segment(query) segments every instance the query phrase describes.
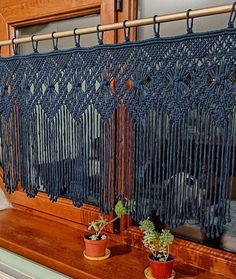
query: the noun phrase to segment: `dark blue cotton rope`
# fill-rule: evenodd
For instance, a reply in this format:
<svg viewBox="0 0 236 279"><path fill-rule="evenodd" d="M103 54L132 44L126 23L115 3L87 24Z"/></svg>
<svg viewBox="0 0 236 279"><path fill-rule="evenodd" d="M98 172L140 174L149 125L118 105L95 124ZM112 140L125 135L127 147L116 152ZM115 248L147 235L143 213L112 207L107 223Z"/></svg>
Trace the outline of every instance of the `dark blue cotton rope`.
<svg viewBox="0 0 236 279"><path fill-rule="evenodd" d="M217 212L217 215L220 216L221 207L220 194L221 189L222 188L218 189L218 185L219 185L216 181L215 183L214 200L214 212ZM220 154L220 138L221 137L217 136L217 141L218 139L217 145L216 162L215 172L215 176L218 177L219 168ZM219 129L216 129L216 133L218 132L219 134ZM217 192L218 190L218 194Z"/></svg>
<svg viewBox="0 0 236 279"><path fill-rule="evenodd" d="M210 235L212 239L213 237L213 232L215 228L215 221L213 217L212 219L212 211L211 213L212 209L214 213L215 205L214 200L212 206L212 200L214 196L213 197L214 192L213 183L213 179L212 174L210 178L209 176L209 185L210 193L209 197L210 205L210 209L208 213L209 215L208 214L209 221L211 225L210 229L211 229ZM215 160L215 143L216 131L216 127L213 127L212 134L212 139L211 146L212 144L210 159L210 167L211 173L214 173L213 164ZM216 231L216 236L218 236L218 234ZM215 185L214 185L215 187L217 186Z"/></svg>
<svg viewBox="0 0 236 279"><path fill-rule="evenodd" d="M186 214L185 203L187 198L186 189L186 173L184 163L184 154L185 156L185 153L187 158L188 150L188 142L187 145L187 151L186 148L186 143L185 139L189 137L188 136L185 122L184 119L180 126L179 127L178 134L179 132L178 141L178 145L177 162L181 161L177 167L177 170L180 175L181 173L181 182L180 186L178 183L178 187L182 187L179 189L182 196L182 200L178 218L178 224L182 224L185 222L187 213ZM184 177L182 177L183 171L184 173ZM181 141L181 146L180 143L180 139Z"/></svg>
<svg viewBox="0 0 236 279"><path fill-rule="evenodd" d="M210 223L210 220L209 215L211 207L209 205L209 197L211 189L210 188L209 177L210 173L210 169L211 161L210 162L211 154L211 145L210 145L212 138L212 127L210 124L210 122L211 120L209 116L207 119L207 136L205 140L206 158L205 156L206 162L206 167L207 165L206 174L206 191L205 206L207 210L207 211L205 214L204 222L206 231L206 236L209 237L210 237L210 228L208 224Z"/></svg>
<svg viewBox="0 0 236 279"><path fill-rule="evenodd" d="M172 176L170 174L170 147L171 149L170 141L171 139L170 138L171 136L169 132L168 131L167 138L167 166L166 164L167 170L167 175L168 177ZM169 218L169 207L170 195L166 194L169 192L165 193L165 224L166 222L168 226L170 225Z"/></svg>
<svg viewBox="0 0 236 279"><path fill-rule="evenodd" d="M160 23L158 22L156 26L156 18L159 16L155 15L153 17L153 28L154 36L155 38L159 38L160 36Z"/></svg>
<svg viewBox="0 0 236 279"><path fill-rule="evenodd" d="M34 39L35 35L32 35L31 38L32 48L34 53L38 53L38 41L35 41Z"/></svg>
<svg viewBox="0 0 236 279"><path fill-rule="evenodd" d="M232 6L232 9L230 15L228 24L228 28L234 28L234 24L236 17L236 12L235 10L236 6L236 2L234 2Z"/></svg>
<svg viewBox="0 0 236 279"><path fill-rule="evenodd" d="M230 178L229 197L227 214L228 218L227 222L231 221L230 216L230 211L231 207L230 200L232 192L233 182L233 177L235 165L235 161L236 145L236 125L234 125L233 124L232 131L231 140L232 144L231 149L232 149L231 158L231 176ZM236 110L234 110L234 113L232 119L232 125L233 123L235 124L236 122Z"/></svg>
<svg viewBox="0 0 236 279"><path fill-rule="evenodd" d="M177 147L177 153L176 150L176 141L178 141L179 141L180 137L176 137L179 132L178 128L181 126L176 124L171 126L171 155L170 172L171 176L176 175L177 172L178 174L179 168L179 155L180 147L179 142L178 142ZM175 198L174 202L170 200L171 208L170 215L173 216L172 219L172 223L174 227L175 227L178 222L179 213L179 209L177 205L179 202L179 190L180 192L179 186L179 182L177 178L177 184L175 178L171 183L171 190L172 194L168 196L176 197ZM181 208L181 204L179 204L180 206Z"/></svg>
<svg viewBox="0 0 236 279"><path fill-rule="evenodd" d="M206 187L207 187L206 180L206 170L207 172L206 163L206 146L208 135L207 118L206 114L203 113L204 118L204 121L202 125L202 136L203 134L202 140L203 138L201 146L202 145L203 145L202 150L203 153L202 158L202 164L200 160L200 162L201 172L200 181L201 179L201 185L202 193L204 190L204 200L202 197L200 209L200 214L199 219L202 231L205 232L205 226L204 211L206 207L207 209L206 198L207 200Z"/></svg>
<svg viewBox="0 0 236 279"><path fill-rule="evenodd" d="M189 34L193 33L193 18L190 18L190 15L189 15L192 10L190 9L188 9L186 13L187 30L188 35Z"/></svg>
<svg viewBox="0 0 236 279"><path fill-rule="evenodd" d="M193 159L190 159L191 158L193 158L193 133L190 133L189 139L190 141L189 151L189 160L188 173L189 177L193 177L192 176L192 171ZM190 191L191 185L191 179L189 178L188 180L187 187L188 191L187 198L189 198L191 190ZM193 120L192 118L190 121L190 127L194 127ZM187 218L189 218L189 206L187 206ZM187 129L187 130L189 134L189 129Z"/></svg>
<svg viewBox="0 0 236 279"><path fill-rule="evenodd" d="M123 24L124 38L125 42L129 42L130 40L130 27L126 27L126 24L127 20L125 20L124 19Z"/></svg>
<svg viewBox="0 0 236 279"><path fill-rule="evenodd" d="M152 159L152 163L154 166L153 175L153 180L151 175L152 188L153 187L154 187L154 191L153 198L154 208L158 209L156 213L158 217L160 213L159 210L159 206L160 188L161 190L160 183L160 150L161 152L160 143L160 132L159 134L160 128L159 117L158 117L160 113L159 111L159 107L155 107L152 111L154 119L153 127L152 131L153 135L153 140L152 138L153 144L153 148L154 156Z"/></svg>
<svg viewBox="0 0 236 279"><path fill-rule="evenodd" d="M144 196L145 208L145 212L148 212L148 204L151 205L150 203L150 199L149 195L151 191L149 181L149 174L151 166L151 163L149 155L149 149L151 144L150 137L150 128L151 124L150 117L150 110L149 112L145 119L145 125L146 129L145 134L146 135L144 143L144 151L145 149L144 158L144 162L146 162L145 167L144 182L145 180L144 189Z"/></svg>
<svg viewBox="0 0 236 279"><path fill-rule="evenodd" d="M186 179L186 175L188 171L189 159L190 158L189 153L190 153L189 136L188 130L190 125L190 122L189 117L190 119L189 112L185 118L187 119L184 122L183 128L182 145L181 159L181 163L182 169L184 173L184 193L185 199L188 199L188 187ZM182 204L183 208L183 217L184 219L188 218L188 203L186 202Z"/></svg>
<svg viewBox="0 0 236 279"><path fill-rule="evenodd" d="M55 38L54 35L56 32L52 32L51 37L52 37L52 41L53 49L54 51L58 50L58 38Z"/></svg>
<svg viewBox="0 0 236 279"><path fill-rule="evenodd" d="M225 126L226 141L225 154L226 154L225 159L224 169L223 184L224 186L226 183L230 183L226 180L228 179L227 175L229 171L230 163L230 155L231 147L230 149L231 141L230 142L231 138L232 129L230 121L228 121L228 122ZM225 197L230 200L232 194L232 190L229 184L229 187L226 187L225 192ZM225 215L223 216L227 216L225 219L228 217L229 220L226 220L230 222L230 212L228 212L227 208L227 204L226 202L225 211ZM224 223L226 223L225 221ZM220 216L221 218L221 215Z"/></svg>
<svg viewBox="0 0 236 279"><path fill-rule="evenodd" d="M17 38L13 38L12 41L12 47L14 55L18 55L19 53L19 45L17 44L15 44L14 40Z"/></svg>
<svg viewBox="0 0 236 279"><path fill-rule="evenodd" d="M163 149L162 154L163 152L162 159L162 182L164 186L165 178L166 180L165 173L166 169L167 171L166 160L167 157L166 152L166 147L167 149L166 142L166 133L167 131L166 126L167 118L166 113L165 115L163 111L163 115L162 120L164 121L160 123L162 123L162 134L161 132L162 138L162 143ZM165 189L162 185L161 198L161 203L160 208L161 206L160 213L161 211L160 217L162 222L164 222L165 218L165 214L166 208L164 207L165 203L165 197L164 195Z"/></svg>
<svg viewBox="0 0 236 279"><path fill-rule="evenodd" d="M183 137L181 131L182 133L182 123L176 123L174 124L173 125L173 130L171 131L173 139L171 145L173 145L173 151L172 149L173 154L171 162L172 167L170 171L171 171L171 176L173 177L171 181L172 185L171 187L172 191L172 196L174 197L174 201L172 209L173 213L172 212L173 217L172 221L173 225L171 226L176 227L179 223L180 217L182 210L183 203L182 196L183 192L181 191L183 190L180 177L182 176L182 163L181 159L182 145L182 141Z"/></svg>
<svg viewBox="0 0 236 279"><path fill-rule="evenodd" d="M197 178L197 165L198 159L200 152L199 148L200 136L199 129L200 131L200 111L199 107L196 107L195 118L196 120L197 118L196 129L197 134L194 142L194 163L193 180L194 186L193 185L192 201L193 199L192 209L191 207L192 213L191 211L192 216L198 216L199 203L200 191L200 187L199 182Z"/></svg>
<svg viewBox="0 0 236 279"><path fill-rule="evenodd" d="M143 195L143 181L142 183L143 175L143 165L142 158L143 148L139 148L142 146L142 142L144 134L142 124L141 122L138 122L137 130L138 146L137 150L138 160L137 169L138 167L137 176L138 189L137 193L138 199L135 201L139 204L143 204L142 193ZM142 215L141 210L139 206L137 209L137 221ZM140 136L142 133L142 137Z"/></svg>
<svg viewBox="0 0 236 279"><path fill-rule="evenodd" d="M73 33L74 35L74 39L75 47L80 47L80 35L77 35L76 32L79 28L74 28Z"/></svg>
<svg viewBox="0 0 236 279"><path fill-rule="evenodd" d="M97 26L97 34L98 44L101 45L103 44L103 32L101 32L101 37L100 34L100 29L99 29L101 25L99 23Z"/></svg>
<svg viewBox="0 0 236 279"><path fill-rule="evenodd" d="M27 195L34 197L37 193L39 184L43 185L51 200L55 202L62 193L68 195L76 206L80 206L91 197L103 212L108 212L119 197L132 200L135 206L134 219L138 221L148 216L151 210L155 210L157 215L171 227L175 227L195 215L202 229L211 237L219 235L230 215L230 184L233 174L235 150L235 121L231 123L235 106L235 85L232 80L235 64L235 49L232 43L236 37L236 32L232 27L224 30L199 34L187 34L172 38L155 38L140 42L128 42L118 45L102 45L89 48L76 47L70 50L53 52L44 54L36 53L24 56L17 55L10 58L0 58L0 103L2 134L4 181L9 192L14 192L19 179ZM124 24L125 37L128 39L129 28ZM230 27L235 19L234 12L230 19ZM99 165L95 162L97 151L99 155ZM32 40L32 48L36 50L36 41ZM126 179L122 178L122 167L125 171ZM116 89L111 89L111 81L115 83ZM189 17L188 26L192 29L192 22ZM54 37L54 46L57 47L57 41ZM118 174L117 165L122 165ZM99 137L99 141L94 143L95 137ZM119 117L114 117L119 109ZM218 176L215 183L213 175ZM133 133L129 125L135 128ZM223 137L215 131L221 131ZM19 136L19 143L14 139ZM133 138L134 145L129 145ZM133 175L129 169L134 168ZM23 84L27 80L28 85Z"/></svg>

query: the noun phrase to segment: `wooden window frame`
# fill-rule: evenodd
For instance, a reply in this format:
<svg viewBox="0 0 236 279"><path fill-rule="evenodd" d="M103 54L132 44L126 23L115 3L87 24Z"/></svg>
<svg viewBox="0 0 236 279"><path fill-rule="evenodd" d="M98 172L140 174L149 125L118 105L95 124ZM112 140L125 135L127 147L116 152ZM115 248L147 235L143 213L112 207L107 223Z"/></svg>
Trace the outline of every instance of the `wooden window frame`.
<svg viewBox="0 0 236 279"><path fill-rule="evenodd" d="M13 39L15 27L16 28L39 24L77 17L94 14L100 14L100 24L107 24L114 23L125 19L130 20L136 19L136 0L128 0L123 2L123 8L121 12L117 12L115 6L116 1L106 0L70 0L66 1L62 0L50 0L50 5L48 0L35 1L27 0L5 0L0 2L0 40ZM100 211L96 206L85 204L80 208L76 208L69 199L63 198L59 198L56 203L52 203L49 199L46 193L38 193L37 197L33 199L28 198L24 192L19 187L14 194L9 195L5 190L7 197L14 207L53 220L83 228L92 220L99 217ZM104 43L111 43L122 42L124 39L123 30L117 30L104 33ZM123 183L125 169L122 163L118 166L118 184ZM12 50L11 46L2 47L2 56L7 56L12 55ZM130 224L129 218L123 218L121 229L127 228ZM136 39L136 28L131 29L131 39ZM122 118L123 110L118 110L118 116ZM111 225L107 231L113 232L113 228ZM4 190L4 187L0 182L0 187ZM121 134L117 137L123 137ZM118 146L118 150L122 148ZM117 186L121 189L123 187Z"/></svg>

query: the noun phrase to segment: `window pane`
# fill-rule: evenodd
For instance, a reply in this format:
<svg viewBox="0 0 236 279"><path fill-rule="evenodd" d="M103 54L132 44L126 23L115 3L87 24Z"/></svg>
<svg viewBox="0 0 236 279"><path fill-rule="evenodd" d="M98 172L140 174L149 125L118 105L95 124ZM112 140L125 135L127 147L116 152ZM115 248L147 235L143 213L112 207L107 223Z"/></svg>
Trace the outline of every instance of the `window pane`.
<svg viewBox="0 0 236 279"><path fill-rule="evenodd" d="M49 34L47 33L66 31L72 30L75 28L82 28L96 26L100 21L100 15L92 15L83 17L70 19L49 23L32 26L19 28L17 30L17 37L26 37L30 36L34 34ZM75 43L74 42L74 37L60 38L58 41L58 49L68 49L74 47ZM97 44L97 38L96 34L90 34L81 36L81 46L92 46ZM53 50L52 42L50 39L45 41L40 41L38 47L39 52L48 52ZM32 53L32 44L30 43L20 44L20 53L25 54Z"/></svg>
<svg viewBox="0 0 236 279"><path fill-rule="evenodd" d="M208 0L196 1L192 0L172 1L171 0L161 1L151 0L147 1L143 0L139 0L138 5L138 17L140 18L153 17L154 14L160 15L186 11L190 8L193 9L198 9L206 7L210 7L222 5L226 5L225 0ZM227 26L229 14L225 14L221 15L218 15L198 18L194 19L194 23L193 28L194 32L204 32L210 30L222 29ZM161 24L161 36L171 36L180 35L186 33L186 21L182 20L173 22ZM153 37L153 28L150 24L150 26L138 27L138 40L146 39Z"/></svg>

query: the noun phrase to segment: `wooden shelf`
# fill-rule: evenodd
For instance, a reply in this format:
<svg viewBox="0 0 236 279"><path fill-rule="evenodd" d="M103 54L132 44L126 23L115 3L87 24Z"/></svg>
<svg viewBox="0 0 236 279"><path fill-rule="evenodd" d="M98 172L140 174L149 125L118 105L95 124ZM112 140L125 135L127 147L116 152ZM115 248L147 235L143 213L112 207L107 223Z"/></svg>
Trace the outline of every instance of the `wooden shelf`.
<svg viewBox="0 0 236 279"><path fill-rule="evenodd" d="M133 248L127 245L116 242L112 240L109 241L109 248L111 251L111 257L105 261L97 262L86 260L83 256L84 245L83 240L83 232L72 227L19 210L15 209L8 209L0 212L0 246L11 251L63 273L73 278L88 279L105 279L109 278L114 279L144 279L143 271L147 267L146 252L140 249ZM217 279L222 278L228 278L221 275L214 274L205 270L183 264L177 262L175 266L176 274L176 279L181 278L194 278L198 279L211 278Z"/></svg>

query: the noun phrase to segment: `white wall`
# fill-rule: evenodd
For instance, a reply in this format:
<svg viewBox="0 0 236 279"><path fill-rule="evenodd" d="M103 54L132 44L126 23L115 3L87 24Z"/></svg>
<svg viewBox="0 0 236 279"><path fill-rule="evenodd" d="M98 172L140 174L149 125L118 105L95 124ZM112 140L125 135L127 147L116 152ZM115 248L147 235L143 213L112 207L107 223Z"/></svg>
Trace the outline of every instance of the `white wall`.
<svg viewBox="0 0 236 279"><path fill-rule="evenodd" d="M151 17L156 14L159 15L167 14L186 11L191 8L192 9L198 9L206 7L210 7L231 4L233 3L233 1L227 0L167 0L163 1L157 0L138 0L138 17L140 18ZM221 29L227 26L229 14L224 14L222 15L210 16L199 18L194 19L194 26L193 31L196 32L211 30ZM169 36L178 35L186 33L186 21L185 20L181 21L161 24L161 36ZM147 26L143 27L138 27L138 38L139 40L148 38L153 37L153 31L152 26Z"/></svg>
<svg viewBox="0 0 236 279"><path fill-rule="evenodd" d="M11 205L8 201L6 197L1 188L0 189L0 210L3 210L11 207Z"/></svg>

